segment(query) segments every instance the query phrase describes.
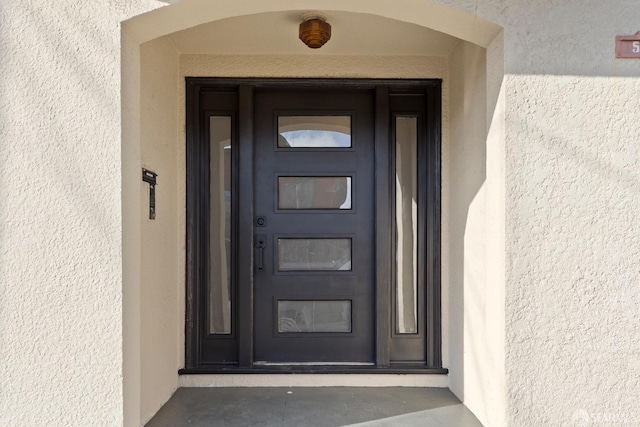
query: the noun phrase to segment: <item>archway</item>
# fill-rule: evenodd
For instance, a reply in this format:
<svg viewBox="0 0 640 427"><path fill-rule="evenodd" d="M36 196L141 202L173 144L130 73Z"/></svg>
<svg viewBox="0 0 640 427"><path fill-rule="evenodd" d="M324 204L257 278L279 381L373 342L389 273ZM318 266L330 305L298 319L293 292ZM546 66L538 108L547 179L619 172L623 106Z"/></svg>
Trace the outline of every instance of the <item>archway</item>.
<svg viewBox="0 0 640 427"><path fill-rule="evenodd" d="M443 78L443 111L443 194L443 263L465 263L465 243L470 206L485 179L486 101L496 96L487 93L485 51L501 28L468 14L432 3L409 1L401 9L382 1L361 3L281 1L276 4L256 1L252 4L195 0L165 7L123 22L123 183L138 181L140 164L159 173L157 221L145 222L147 195L134 186L123 185L124 248L125 410L127 420L147 420L181 383L176 371L184 365L184 265L184 176L184 76L233 77ZM443 266L443 293L443 355L446 365L452 368L451 379L433 378L419 384L452 387L464 399L465 359L456 356L465 343L465 277ZM303 11L319 9L328 14L334 26L334 39L320 51L311 53L296 38L297 19ZM481 171L477 175L459 179L448 167L454 157ZM196 379L192 383L214 384L210 379ZM484 221L484 213L475 213L476 220ZM459 216L450 210L455 208L465 211ZM468 140L474 148L470 155Z"/></svg>

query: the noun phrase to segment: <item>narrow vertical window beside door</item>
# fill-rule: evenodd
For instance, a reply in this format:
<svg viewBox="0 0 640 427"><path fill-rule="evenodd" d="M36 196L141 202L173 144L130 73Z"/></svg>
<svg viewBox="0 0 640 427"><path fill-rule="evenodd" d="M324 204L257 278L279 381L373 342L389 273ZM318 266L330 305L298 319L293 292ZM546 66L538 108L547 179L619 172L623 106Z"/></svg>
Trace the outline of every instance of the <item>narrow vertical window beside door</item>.
<svg viewBox="0 0 640 427"><path fill-rule="evenodd" d="M395 127L396 131L395 140L395 175L396 275L395 297L396 303L395 332L399 334L410 334L417 333L418 318L417 265L418 208L417 201L418 192L417 183L417 117L396 117Z"/></svg>
<svg viewBox="0 0 640 427"><path fill-rule="evenodd" d="M231 195L231 117L225 116L212 116L210 120L210 181L209 185L210 197L210 226L209 251L210 255L209 272L209 334L231 334L231 299Z"/></svg>

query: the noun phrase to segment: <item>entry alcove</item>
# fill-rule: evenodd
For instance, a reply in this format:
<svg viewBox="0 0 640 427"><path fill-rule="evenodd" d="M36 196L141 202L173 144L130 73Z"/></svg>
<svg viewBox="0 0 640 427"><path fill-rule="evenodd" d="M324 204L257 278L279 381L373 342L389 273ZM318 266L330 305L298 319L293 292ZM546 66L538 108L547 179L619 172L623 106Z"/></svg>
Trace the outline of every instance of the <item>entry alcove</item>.
<svg viewBox="0 0 640 427"><path fill-rule="evenodd" d="M379 376L366 384L448 386L462 398L465 388L464 377L477 369L470 359L476 344L471 344L469 324L489 326L469 295L489 293L488 262L481 254L482 239L492 230L484 227L491 217L499 216L500 203L481 191L487 177L487 105L492 110L500 84L495 82L501 71L487 68L487 49L500 29L454 10L440 12L460 16L457 24L424 11L424 2L411 2L403 12L382 4L378 15L335 3L327 13L335 31L331 41L321 49L312 53L285 29L297 27L301 11L283 1L274 11L270 6L255 4L250 14L232 5L217 9L196 1L169 7L123 23L123 157L124 275L125 385L125 413L132 414L138 406L141 419L148 419L178 386L231 384L235 381L257 385L282 381L275 377L253 377L178 375L178 370L185 367L185 311L190 302L186 297L185 271L186 261L186 77L249 78L442 79L442 366L449 369L449 376ZM148 193L128 184L138 180L141 165L158 172L157 219L152 223L144 217ZM362 385L362 380L327 376L325 381L340 385ZM279 30L268 36L257 31L266 21ZM298 385L312 385L320 381L303 375L295 377ZM492 202L496 212L484 212L479 206ZM365 38L356 28L374 28ZM494 176L491 189L500 184L500 176ZM490 55L500 56L499 46Z"/></svg>

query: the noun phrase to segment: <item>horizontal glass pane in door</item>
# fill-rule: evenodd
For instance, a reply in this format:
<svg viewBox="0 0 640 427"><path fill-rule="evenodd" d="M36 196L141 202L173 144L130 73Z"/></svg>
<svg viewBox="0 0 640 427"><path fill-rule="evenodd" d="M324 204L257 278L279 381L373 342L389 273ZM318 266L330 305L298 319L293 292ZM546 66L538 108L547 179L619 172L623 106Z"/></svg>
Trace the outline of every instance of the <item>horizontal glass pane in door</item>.
<svg viewBox="0 0 640 427"><path fill-rule="evenodd" d="M278 332L282 333L309 332L351 332L351 300L334 300L330 301L314 300L280 300L277 305L278 313Z"/></svg>
<svg viewBox="0 0 640 427"><path fill-rule="evenodd" d="M298 176L294 177L278 177L278 209L331 209L348 210L352 208L352 199L351 177L341 177L337 176L327 177L311 177Z"/></svg>
<svg viewBox="0 0 640 427"><path fill-rule="evenodd" d="M277 260L278 271L351 271L351 238L279 238L277 242L278 262Z"/></svg>
<svg viewBox="0 0 640 427"><path fill-rule="evenodd" d="M347 148L351 147L351 116L280 116L278 119L278 148Z"/></svg>

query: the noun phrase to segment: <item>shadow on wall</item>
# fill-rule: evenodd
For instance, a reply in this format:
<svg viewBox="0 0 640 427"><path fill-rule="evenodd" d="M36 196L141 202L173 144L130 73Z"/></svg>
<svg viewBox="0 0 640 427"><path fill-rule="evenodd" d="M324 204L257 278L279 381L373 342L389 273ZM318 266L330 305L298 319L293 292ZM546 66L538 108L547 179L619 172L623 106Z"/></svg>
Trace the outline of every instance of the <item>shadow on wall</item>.
<svg viewBox="0 0 640 427"><path fill-rule="evenodd" d="M487 179L487 96L486 49L462 41L453 51L450 58L450 142L447 150L443 152L445 172L443 180L446 186L443 193L443 206L448 224L443 224L444 246L443 280L449 282L449 354L451 373L451 389L463 402L470 384L482 384L481 375L487 367L483 365L483 355L478 352L483 346L485 327L485 302L486 282L487 254L486 241L487 214L486 195L483 188ZM480 407L487 408L484 393L473 393L481 398Z"/></svg>
<svg viewBox="0 0 640 427"><path fill-rule="evenodd" d="M92 160L115 157L118 149L113 140L105 140L96 136L118 133L116 117L104 117L97 121L92 111L111 111L118 101L116 92L107 90L108 85L87 85L88 82L104 79L104 64L93 58L109 58L107 48L90 58L69 39L49 36L53 34L64 34L70 25L81 31L87 28L77 16L62 16L62 12L53 8L25 7L22 16L12 16L12 21L34 31L32 39L26 39L25 33L18 30L0 14L0 38L7 53L0 68L0 128L3 132L0 147L0 237L0 276L9 283L20 283L21 295L33 286L39 296L62 292L70 300L84 297L84 286L97 280L96 272L75 268L72 275L68 271L77 261L73 251L86 255L79 248L86 244L87 250L104 250L106 254L118 253L118 220L113 214L113 198L97 175L116 179L112 164ZM96 32L83 31L82 36L90 46L109 46L109 41ZM7 288L1 287L3 294L0 303L0 313L9 313L10 298L4 294ZM20 98L10 94L33 94L26 108L19 107ZM83 106L80 111L75 104L62 102L59 93ZM23 296L19 298L37 306L37 299L31 300ZM37 67L24 67L20 62L42 65ZM91 343L79 339L74 345L82 343L90 347ZM94 123L88 133L85 123ZM51 304L51 300L42 300L44 306ZM64 79L58 79L57 73L64 73ZM65 70L61 68L68 64L74 64ZM25 48L27 43L38 48Z"/></svg>

